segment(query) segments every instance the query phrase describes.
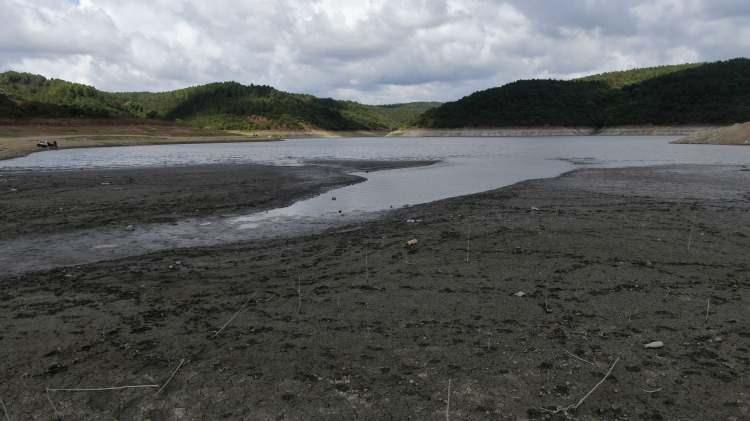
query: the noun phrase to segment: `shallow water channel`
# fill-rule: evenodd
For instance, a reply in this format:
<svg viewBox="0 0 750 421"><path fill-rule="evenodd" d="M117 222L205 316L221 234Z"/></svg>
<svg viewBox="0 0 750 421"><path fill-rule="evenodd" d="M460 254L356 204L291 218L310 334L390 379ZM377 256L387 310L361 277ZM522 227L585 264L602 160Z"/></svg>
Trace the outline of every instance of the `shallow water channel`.
<svg viewBox="0 0 750 421"><path fill-rule="evenodd" d="M365 182L333 190L319 196L297 202L288 207L244 215L187 219L175 223L141 225L129 230L121 228L106 228L15 239L0 243L0 270L5 273L16 273L59 266L80 264L174 248L204 246L277 236L306 234L353 222L376 218L381 211L495 189L529 179L553 177L581 166L616 167L679 164L750 164L750 146L670 145L671 137L603 137L494 138L390 138L306 139L261 143L199 144L74 149L40 152L25 157L0 162L0 171L35 171L84 168L110 168L235 163L271 163L277 165L300 165L309 160L361 159L366 160L440 160L434 165L356 174L366 178ZM57 248L54 257L43 253L51 244L66 245Z"/></svg>

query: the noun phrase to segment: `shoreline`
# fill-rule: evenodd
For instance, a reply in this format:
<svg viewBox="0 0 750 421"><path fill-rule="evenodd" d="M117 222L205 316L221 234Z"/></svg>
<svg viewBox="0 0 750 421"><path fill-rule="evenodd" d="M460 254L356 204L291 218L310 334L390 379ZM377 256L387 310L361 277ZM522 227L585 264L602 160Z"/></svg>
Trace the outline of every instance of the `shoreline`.
<svg viewBox="0 0 750 421"><path fill-rule="evenodd" d="M211 143L241 143L248 142L281 141L281 138L265 138L243 137L238 135L216 136L200 136L180 137L158 136L126 135L50 135L46 136L28 136L12 138L0 138L0 160L13 159L48 150L49 149L36 147L36 143L41 139L58 141L59 146L58 150L88 148L133 146L180 144Z"/></svg>
<svg viewBox="0 0 750 421"><path fill-rule="evenodd" d="M394 131L388 136L407 137L547 137L570 136L685 136L714 129L719 126L685 125L686 126L621 126L600 128L582 127L518 127L496 128L468 128L446 129L407 129Z"/></svg>
<svg viewBox="0 0 750 421"><path fill-rule="evenodd" d="M750 209L746 188L750 175L745 166L676 166L609 169L582 168L552 179L530 180L500 189L396 210L381 219L315 235L164 252L2 279L0 371L5 374L0 393L13 416L29 420L50 417L46 388L170 383L158 397L136 390L93 393L52 392L50 398L64 418L172 419L177 413L196 418L274 418L280 414L291 419L376 419L435 418L444 415L446 387L452 381L451 412L457 418L544 418L545 412L577 402L613 367L612 375L576 412L577 419L743 418L747 412L745 372L750 371L750 316L745 309L750 289L746 251L750 246ZM644 349L644 343L663 341L662 349ZM419 241L414 249L404 247L411 238Z"/></svg>
<svg viewBox="0 0 750 421"><path fill-rule="evenodd" d="M118 134L117 132L92 134L44 134L4 137L0 136L0 160L17 158L48 149L36 148L36 143L41 139L58 140L61 149L119 146L207 143L231 143L277 141L288 139L354 137L507 137L546 137L569 136L695 136L719 128L715 126L630 126L599 129L592 128L536 127L469 129L406 129L391 131L335 131L319 130L297 131L272 130L254 131L227 131L220 135L209 135L179 136L159 135L157 128L154 134ZM186 131L190 128L179 128Z"/></svg>
<svg viewBox="0 0 750 421"><path fill-rule="evenodd" d="M288 206L295 202L324 193L329 190L365 181L351 172L373 171L429 165L437 161L317 160L303 162L301 166L276 166L268 164L252 164L234 163L157 167L31 171L22 170L0 171L0 204L6 217L0 228L0 241L13 239L29 235L50 234L101 228L112 228L157 223L172 223L183 219L215 216L225 214L250 213Z"/></svg>

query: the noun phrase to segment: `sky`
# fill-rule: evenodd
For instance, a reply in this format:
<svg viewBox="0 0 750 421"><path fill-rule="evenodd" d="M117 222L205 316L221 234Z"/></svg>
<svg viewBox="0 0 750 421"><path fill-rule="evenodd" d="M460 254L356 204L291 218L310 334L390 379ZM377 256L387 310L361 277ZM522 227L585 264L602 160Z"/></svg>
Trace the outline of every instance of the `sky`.
<svg viewBox="0 0 750 421"><path fill-rule="evenodd" d="M526 78L570 78L599 72L665 64L720 60L749 55L750 49L750 3L746 0L273 0L0 0L0 70L25 71L87 84L109 91L163 91L217 81L265 84L287 91L377 104L430 100L441 101L454 100L476 91Z"/></svg>

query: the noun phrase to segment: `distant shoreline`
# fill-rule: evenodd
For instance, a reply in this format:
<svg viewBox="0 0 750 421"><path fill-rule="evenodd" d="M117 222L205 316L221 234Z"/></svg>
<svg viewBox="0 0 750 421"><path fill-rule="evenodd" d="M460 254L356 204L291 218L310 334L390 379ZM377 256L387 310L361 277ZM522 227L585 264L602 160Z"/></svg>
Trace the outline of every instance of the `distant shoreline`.
<svg viewBox="0 0 750 421"><path fill-rule="evenodd" d="M160 135L158 128L148 134L132 133L131 129L119 131L115 127L111 133L101 127L92 134L85 133L85 129L79 134L73 134L66 130L56 135L54 129L46 128L38 133L26 132L21 136L0 137L0 160L20 157L46 149L37 148L36 143L41 139L57 140L61 149L97 147L132 146L190 143L227 143L273 141L301 138L372 137L536 137L563 136L688 136L717 129L717 126L626 126L600 129L593 128L545 127L485 128L443 129L405 129L393 131L369 131L365 130L353 131L305 130L294 131L280 130L214 132L210 135L201 133L197 129L195 134L184 134L176 135L167 131Z"/></svg>
<svg viewBox="0 0 750 421"><path fill-rule="evenodd" d="M686 136L705 131L715 129L719 126L684 125L686 126L626 126L602 128L580 127L519 127L497 128L470 128L448 129L406 129L392 132L389 136L410 137L534 137L557 136Z"/></svg>

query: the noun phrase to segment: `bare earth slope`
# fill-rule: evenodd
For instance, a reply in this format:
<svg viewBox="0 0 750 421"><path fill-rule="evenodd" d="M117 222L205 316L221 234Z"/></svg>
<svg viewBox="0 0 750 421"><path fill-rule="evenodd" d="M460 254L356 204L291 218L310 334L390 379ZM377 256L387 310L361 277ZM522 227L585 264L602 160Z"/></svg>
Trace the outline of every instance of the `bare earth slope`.
<svg viewBox="0 0 750 421"><path fill-rule="evenodd" d="M750 123L744 123L716 129L697 132L673 143L688 144L714 144L737 145L750 145Z"/></svg>
<svg viewBox="0 0 750 421"><path fill-rule="evenodd" d="M380 221L320 235L215 248L174 251L0 280L0 394L13 419L52 419L56 410L65 419L248 419L333 420L444 419L450 383L450 419L566 419L547 412L577 402L599 382L618 357L611 374L571 415L580 420L744 419L750 415L750 315L746 306L750 297L750 209L747 190L750 170L739 167L665 167L616 170L583 169L555 179L525 182L505 189L400 210ZM156 385L150 388L97 391L49 391L44 389L126 386ZM416 250L407 254L403 244L413 238L420 240ZM664 341L662 349L643 349L650 341Z"/></svg>

